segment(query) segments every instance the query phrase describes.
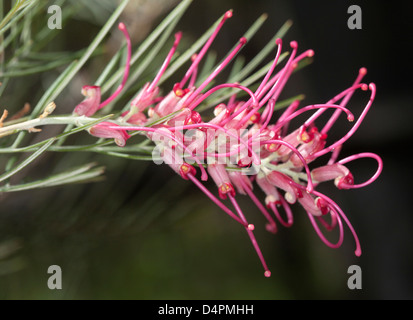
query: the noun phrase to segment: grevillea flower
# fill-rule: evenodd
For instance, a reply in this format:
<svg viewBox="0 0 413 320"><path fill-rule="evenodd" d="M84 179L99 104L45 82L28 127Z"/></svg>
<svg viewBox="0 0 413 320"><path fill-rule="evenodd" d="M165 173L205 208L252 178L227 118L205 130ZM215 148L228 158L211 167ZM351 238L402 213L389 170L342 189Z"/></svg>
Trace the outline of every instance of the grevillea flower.
<svg viewBox="0 0 413 320"><path fill-rule="evenodd" d="M290 42L291 52L286 63L281 66L279 62L283 44L281 39L276 40L277 50L272 64L254 91L238 83L214 84L215 79L247 42L246 38L241 38L236 46L206 78L202 83L196 85L198 66L225 22L233 15L228 10L200 51L192 57L192 62L181 80L164 96L159 96L160 90L157 85L167 68L182 36L180 32L175 35L175 41L156 77L142 88L133 100L129 111L123 113L117 122L100 123L89 130L92 135L103 138L114 138L118 146L124 146L130 131L138 131L146 134L149 139L156 143L159 157L184 179L190 181L195 185L226 214L244 227L268 278L271 274L253 232L255 228L249 221L237 201L239 194L250 197L267 222L266 229L275 234L279 224L285 227L291 227L294 221L293 212L290 206L297 204L304 209L316 232L324 243L330 247L337 248L343 243L344 224L352 231L355 242L357 256L361 255L361 246L355 230L342 210L331 198L316 190L319 184L332 180L338 189L350 189L363 187L373 182L381 173L383 164L379 156L372 153L361 153L339 160L339 154L344 144L360 126L375 99L376 89L374 83L367 84L361 82L367 72L366 68L361 68L353 84L325 103L309 105L300 108L298 100L293 102L280 114L276 114L276 104L281 93L300 61L315 54L311 49L298 54L298 44L294 41ZM196 110L211 94L230 87L247 93L247 98L240 101L235 93L226 101L215 106L213 114L202 115ZM345 164L362 158L373 158L378 164L375 174L365 182L356 184L356 179ZM100 92L98 87L86 87L85 92L86 98L74 111L80 115L90 115L107 103L100 103ZM358 118L346 107L354 92L359 90L367 92L369 96L363 109ZM347 121L352 123L351 129L335 142L328 141L328 134L342 113ZM322 228L329 230L338 228L339 236L337 242L332 243L323 235ZM302 125L292 129L288 128L292 120L303 114L309 115ZM216 185L217 191L209 191L201 181L206 181L209 176ZM310 168L313 161L328 154L324 165ZM319 121L321 115L332 110L332 114L324 124ZM145 125L172 114L169 119L150 127ZM260 200L253 190L258 187L264 192L265 198ZM119 88L126 82L129 66L128 58L124 79ZM125 28L121 27L127 38L130 58L130 41ZM198 170L201 174L200 181L197 177Z"/></svg>
<svg viewBox="0 0 413 320"><path fill-rule="evenodd" d="M130 137L130 135L125 131L127 130L119 130L112 128L115 124L108 122L102 122L94 126L89 129L89 133L96 137L109 139L107 138L113 138L115 142L118 146L123 147L125 146L126 142Z"/></svg>

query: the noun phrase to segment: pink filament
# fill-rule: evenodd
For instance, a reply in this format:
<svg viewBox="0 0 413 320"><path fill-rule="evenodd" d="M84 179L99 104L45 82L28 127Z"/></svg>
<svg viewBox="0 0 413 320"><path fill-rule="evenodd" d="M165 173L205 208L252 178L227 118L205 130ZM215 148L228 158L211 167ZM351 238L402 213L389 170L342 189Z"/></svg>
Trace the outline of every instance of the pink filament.
<svg viewBox="0 0 413 320"><path fill-rule="evenodd" d="M253 105L258 105L258 101L255 95L251 90L246 87L236 83L226 83L224 84L220 84L209 90L205 93L199 97L192 103L191 108L192 110L196 108L199 104L209 96L215 92L223 88L229 87L236 88L240 89L248 93L253 101Z"/></svg>
<svg viewBox="0 0 413 320"><path fill-rule="evenodd" d="M275 203L270 203L269 205L273 212L276 217L281 224L285 227L290 227L292 226L294 221L293 219L293 215L290 207L286 200L282 197L280 197L280 201L286 213L287 217L287 222L282 218L277 208Z"/></svg>
<svg viewBox="0 0 413 320"><path fill-rule="evenodd" d="M198 71L198 67L196 67L192 73L190 81L188 85L188 88L193 88L195 85L195 83L197 79ZM193 55L194 59L194 60L192 60L193 62L196 59L197 55Z"/></svg>
<svg viewBox="0 0 413 320"><path fill-rule="evenodd" d="M131 53L132 49L131 40L128 32L125 25L123 23L119 23L118 27L123 33L126 39L127 43L127 56L124 74L123 78L121 83L115 91L110 97L100 104L98 109L101 109L115 99L119 94L123 88L127 80L129 73L130 67Z"/></svg>
<svg viewBox="0 0 413 320"><path fill-rule="evenodd" d="M185 105L191 109L195 108L191 106L191 104L196 98L201 91L220 73L240 50L246 43L246 39L245 38L241 38L238 45L236 47L224 60L207 78L195 91L191 93L190 97L185 101Z"/></svg>
<svg viewBox="0 0 413 320"><path fill-rule="evenodd" d="M260 106L261 108L271 97L276 101L284 86L296 64L300 60L294 59L297 51L298 46L296 42L292 41L290 44L293 49L289 59L286 64L284 68L273 78L278 80L276 82L273 86L268 92L264 98L260 102ZM260 92L259 99L266 92L267 88L265 88ZM267 84L271 86L271 81Z"/></svg>
<svg viewBox="0 0 413 320"><path fill-rule="evenodd" d="M342 245L344 236L343 230L343 226L341 220L336 212L331 208L331 214L336 216L338 222L339 228L339 237L338 241L334 244L327 240L321 231L313 216L313 215L308 212L307 213L308 216L312 225L320 239L329 247L334 249L338 248Z"/></svg>
<svg viewBox="0 0 413 320"><path fill-rule="evenodd" d="M331 223L326 222L323 217L324 216L318 216L317 218L322 225L326 228L326 230L330 231L334 229L337 224L338 220L338 215L334 214L330 214L331 218ZM332 212L330 209L330 213Z"/></svg>
<svg viewBox="0 0 413 320"><path fill-rule="evenodd" d="M258 256L265 271L265 273L264 273L266 277L269 277L271 273L270 272L268 268L260 248L257 242L253 233L250 229L251 228L246 228L246 230L255 250ZM236 211L240 217L243 222L247 223L247 221L238 204L235 199L232 195L228 195Z"/></svg>
<svg viewBox="0 0 413 320"><path fill-rule="evenodd" d="M353 155L339 161L338 162L339 164L343 164L362 158L371 158L375 159L378 163L378 167L376 171L373 176L363 183L362 183L355 185L349 185L344 183L346 189L351 189L360 188L368 185L375 181L378 178L382 171L383 167L383 162L381 158L381 157L376 154L372 153L358 153L360 154Z"/></svg>
<svg viewBox="0 0 413 320"><path fill-rule="evenodd" d="M323 112L329 108L336 109L340 111L344 111L347 115L347 117L349 121L353 121L354 119L354 115L346 108L342 106L334 104L316 104L314 105L309 105L298 110L294 112L288 116L284 118L281 122L277 123L273 129L274 130L281 128L284 124L289 122L294 118L303 113L307 111L318 109Z"/></svg>
<svg viewBox="0 0 413 320"><path fill-rule="evenodd" d="M274 111L275 104L275 100L274 99L270 99L268 103L268 105L266 109L265 108L266 114L266 118L264 122L263 120L262 127L262 128L266 128L268 125L273 115ZM263 112L262 119L264 119L264 114Z"/></svg>
<svg viewBox="0 0 413 320"><path fill-rule="evenodd" d="M362 252L361 249L360 242L356 232L352 225L342 210L333 200L321 193L315 190L313 190L312 194L316 196L321 198L328 203L330 210L334 210L337 214L338 212L337 218L340 216L345 221L351 232L355 241L356 245L355 255L360 256ZM304 187L297 183L293 182L291 183L298 188L304 189ZM339 219L338 222L340 223Z"/></svg>
<svg viewBox="0 0 413 320"><path fill-rule="evenodd" d="M284 119L294 112L298 107L300 103L300 101L299 100L295 100L283 113L280 117L276 123L276 125L284 121L284 123L283 128L282 126L281 136L286 136L288 132L289 122L285 122Z"/></svg>
<svg viewBox="0 0 413 320"><path fill-rule="evenodd" d="M279 38L277 38L276 41L275 41L278 46L277 52L274 61L266 75L258 88L255 93L257 95L259 95L261 91L265 86L267 83L277 64L282 50L282 40Z"/></svg>
<svg viewBox="0 0 413 320"><path fill-rule="evenodd" d="M228 10L224 15L222 19L212 34L204 45L200 52L197 55L191 66L189 68L183 78L179 84L179 87L182 88L185 84L193 72L197 67L200 62L207 51L220 30L227 19L232 17L232 10Z"/></svg>
<svg viewBox="0 0 413 320"><path fill-rule="evenodd" d="M325 126L322 130L321 132L324 133L328 132L335 122L341 113L340 110L336 110ZM367 73L367 69L365 68L361 68L355 81L352 86L358 85L366 74ZM339 104L342 106L346 106L348 102L351 98L354 92L355 91L350 91L343 99L341 103Z"/></svg>
<svg viewBox="0 0 413 320"><path fill-rule="evenodd" d="M182 37L182 32L179 32L175 34L175 39L174 43L160 69L158 73L150 85L147 90L148 92L152 92L162 76L166 70L173 56L180 41Z"/></svg>
<svg viewBox="0 0 413 320"><path fill-rule="evenodd" d="M268 104L269 104L269 108L270 110L267 118L264 123L257 132L254 133L248 141L248 144L250 144L253 140L254 139L261 134L262 130L266 128L269 122L270 121L274 110L275 100L271 99L270 100Z"/></svg>
<svg viewBox="0 0 413 320"><path fill-rule="evenodd" d="M247 224L249 223L243 221L238 217L229 209L223 204L222 204L220 200L215 197L204 185L190 173L188 173L187 176L194 184L212 200L218 207L226 213L232 218L241 224L245 227L248 228L248 227L253 228L251 224Z"/></svg>
<svg viewBox="0 0 413 320"><path fill-rule="evenodd" d="M376 92L376 88L374 83L370 83L369 86L370 91L371 89L371 95L369 100L363 111L354 125L349 131L349 132L340 139L328 147L320 151L316 152L313 156L316 158L325 154L329 152L337 146L342 144L350 138L358 128L364 119L372 104L374 100Z"/></svg>
<svg viewBox="0 0 413 320"><path fill-rule="evenodd" d="M243 188L254 203L262 213L267 220L269 224L268 227L268 231L275 233L277 232L277 228L276 224L274 220L252 191L246 184L242 179L240 181Z"/></svg>
<svg viewBox="0 0 413 320"><path fill-rule="evenodd" d="M361 88L362 90L367 89L367 85L363 83L361 84L354 85L337 95L333 98L328 101L327 104L333 104L342 98L350 93L352 94L357 89ZM312 115L309 119L304 122L303 127L306 128L310 126L315 120L325 112L325 111L326 110L320 109ZM327 133L327 131L325 130L321 132L323 133Z"/></svg>

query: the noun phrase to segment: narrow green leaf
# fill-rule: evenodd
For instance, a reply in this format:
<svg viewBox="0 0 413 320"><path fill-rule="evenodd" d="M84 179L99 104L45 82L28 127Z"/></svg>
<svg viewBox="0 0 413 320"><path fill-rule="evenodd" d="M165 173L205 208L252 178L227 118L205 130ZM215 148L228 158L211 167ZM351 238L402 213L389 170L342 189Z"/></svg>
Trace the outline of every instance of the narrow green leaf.
<svg viewBox="0 0 413 320"><path fill-rule="evenodd" d="M3 77L8 77L8 78L25 76L42 72L54 69L58 67L68 63L67 59L62 61L54 61L50 63L46 64L44 64L34 67L21 70L17 70L6 72L0 75Z"/></svg>
<svg viewBox="0 0 413 320"><path fill-rule="evenodd" d="M76 61L74 61L66 68L60 76L56 79L51 87L44 93L42 97L37 104L32 114L29 118L32 119L36 117L35 114L39 114L41 108L45 106L47 102L52 101L51 97L55 96L54 95L54 92L58 92L62 90L63 90L62 86L64 86L64 79L69 76L71 72L75 69L76 65ZM16 139L12 147L16 148L20 143L24 137L25 136L25 132L21 132Z"/></svg>
<svg viewBox="0 0 413 320"><path fill-rule="evenodd" d="M197 78L200 79L206 79L208 75L212 72L213 68L216 63L217 57L217 53L214 51L210 51L206 56L206 58L204 63L202 69ZM199 80L197 80L196 85L197 87L201 83Z"/></svg>
<svg viewBox="0 0 413 320"><path fill-rule="evenodd" d="M17 0L12 8L0 23L0 34L4 33L9 27L10 27L11 23L8 23L13 19L17 19L22 15L17 15L18 11L22 10L30 5L29 9L38 1L36 0Z"/></svg>
<svg viewBox="0 0 413 320"><path fill-rule="evenodd" d="M112 156L134 160L149 161L160 160L160 158L152 157L154 156L142 155L134 155L117 152L107 151L96 151L99 153L106 155Z"/></svg>
<svg viewBox="0 0 413 320"><path fill-rule="evenodd" d="M233 66L229 75L228 78L227 82L229 83L234 82L230 80L236 77L236 75L240 73L243 68L245 64L245 57L243 56L238 56L234 62Z"/></svg>
<svg viewBox="0 0 413 320"><path fill-rule="evenodd" d="M102 86L107 80L107 79L118 61L120 60L121 55L123 51L123 48L121 48L112 58L96 81L95 80L95 85L103 87Z"/></svg>
<svg viewBox="0 0 413 320"><path fill-rule="evenodd" d="M89 46L81 58L77 61L73 67L60 81L60 85L50 92L48 96L44 95L34 109L32 113L32 117L36 117L44 106L44 101L50 101L54 100L57 95L63 90L89 58L113 26L116 21L129 1L130 0L123 0L118 7L111 16L107 22L102 28L94 39Z"/></svg>
<svg viewBox="0 0 413 320"><path fill-rule="evenodd" d="M155 125L163 123L171 119L181 112L183 111L181 109L170 114L152 122L144 126L149 127L151 127Z"/></svg>
<svg viewBox="0 0 413 320"><path fill-rule="evenodd" d="M288 106L293 102L297 100L301 101L304 100L305 96L304 94L300 94L295 96L294 96L290 98L286 99L276 103L274 107L274 110L279 110Z"/></svg>
<svg viewBox="0 0 413 320"><path fill-rule="evenodd" d="M4 181L18 172L28 165L33 161L45 151L55 142L56 138L51 138L51 139L35 152L30 156L8 172L7 172L0 176L0 182Z"/></svg>
<svg viewBox="0 0 413 320"><path fill-rule="evenodd" d="M68 177L63 181L59 181L48 184L47 187L50 187L64 184L83 183L92 182L100 180L101 177L104 172L104 167L101 167L94 169L76 176Z"/></svg>
<svg viewBox="0 0 413 320"><path fill-rule="evenodd" d="M57 140L65 138L70 135L86 130L95 125L108 119L114 116L110 114L105 116L89 122L86 124L72 129L68 131L62 133L53 138L51 138ZM41 147L51 139L47 139L48 140L45 140L29 146L21 148L12 147L8 148L2 148L0 149L0 153L7 153L28 152L34 150Z"/></svg>
<svg viewBox="0 0 413 320"><path fill-rule="evenodd" d="M64 172L51 176L45 179L18 185L7 185L0 188L0 192L12 192L33 189L55 186L77 182L77 183L94 178L101 175L104 171L104 167L100 167L90 170L96 163L91 163L79 167L73 168Z"/></svg>

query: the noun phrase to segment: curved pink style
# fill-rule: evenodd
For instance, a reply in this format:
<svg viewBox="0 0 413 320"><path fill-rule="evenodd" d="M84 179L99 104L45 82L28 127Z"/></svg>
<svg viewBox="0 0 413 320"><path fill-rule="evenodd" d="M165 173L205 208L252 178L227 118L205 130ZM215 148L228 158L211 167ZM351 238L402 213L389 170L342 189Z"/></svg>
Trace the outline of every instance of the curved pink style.
<svg viewBox="0 0 413 320"><path fill-rule="evenodd" d="M128 78L130 66L131 55L132 47L130 38L129 34L125 25L121 22L118 26L119 30L121 30L124 35L127 42L127 55L124 73L123 78L121 83L112 95L108 98L105 101L101 102L101 91L99 86L84 86L82 89L82 94L86 96L86 99L76 106L73 113L76 115L89 117L95 114L98 110L102 108L114 100L120 93L124 87Z"/></svg>

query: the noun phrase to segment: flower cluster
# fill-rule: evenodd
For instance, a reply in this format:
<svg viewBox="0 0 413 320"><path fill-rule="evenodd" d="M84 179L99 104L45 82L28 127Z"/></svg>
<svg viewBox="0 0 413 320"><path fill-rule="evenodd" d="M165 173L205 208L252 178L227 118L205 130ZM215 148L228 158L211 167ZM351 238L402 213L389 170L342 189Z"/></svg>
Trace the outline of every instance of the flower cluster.
<svg viewBox="0 0 413 320"><path fill-rule="evenodd" d="M123 113L116 122L106 121L93 126L89 131L94 137L113 138L118 146L122 147L130 137L128 132L140 131L156 144L157 156L183 178L192 182L225 213L244 227L261 262L267 277L271 275L253 232L255 226L250 224L236 199L238 194L249 196L267 221L266 228L269 232L276 233L279 224L286 227L292 226L294 219L290 205L298 203L304 208L316 232L325 244L333 248L341 246L343 239L343 222L349 227L356 242L355 253L358 257L361 253L360 243L353 227L340 207L330 198L315 189L320 183L332 180L338 189L360 188L373 182L379 175L382 169L382 160L378 155L371 153L362 153L338 160L341 147L357 130L372 105L376 91L375 85L362 83L362 79L366 74L366 68L361 68L353 84L325 103L304 106L300 108L300 101L294 101L280 114L276 116L275 105L285 85L301 60L315 55L311 49L298 54L298 44L294 41L290 42L291 52L287 61L276 73L283 45L281 38L276 40L277 52L270 68L254 91L238 83L225 83L211 86L214 80L246 43L247 39L241 38L236 46L201 84L196 85L198 67L222 26L232 15L232 11L228 11L199 52L192 57L191 64L180 82L176 83L170 92L161 97L158 84L176 50L182 36L180 32L175 35L175 41L156 77L142 88L133 100L129 110ZM74 114L90 116L113 100L122 89L128 77L131 52L131 43L125 26L121 23L118 28L126 35L128 53L123 81L111 97L101 103L100 87L94 86L85 86L82 91L86 98L74 110ZM247 93L247 99L241 101L235 93L227 101L216 106L212 115L201 115L197 110L207 97L223 88L233 88ZM375 174L365 182L356 184L352 174L345 164L361 158L374 158L379 165ZM346 106L356 90L369 91L369 98L357 120ZM348 132L335 142L327 143L327 135L341 114L345 114L346 118L352 125ZM305 113L312 114L297 129L289 130L290 121ZM321 229L331 230L337 227L339 231L338 242L332 243L324 236ZM325 154L330 154L325 165L310 169L309 164ZM217 186L217 192L211 192L202 184L210 177ZM321 124L315 121L328 110L334 111L325 124ZM254 192L254 183L265 193L265 199L262 204ZM156 125L147 125L169 115L168 119ZM201 175L197 178L198 169Z"/></svg>

